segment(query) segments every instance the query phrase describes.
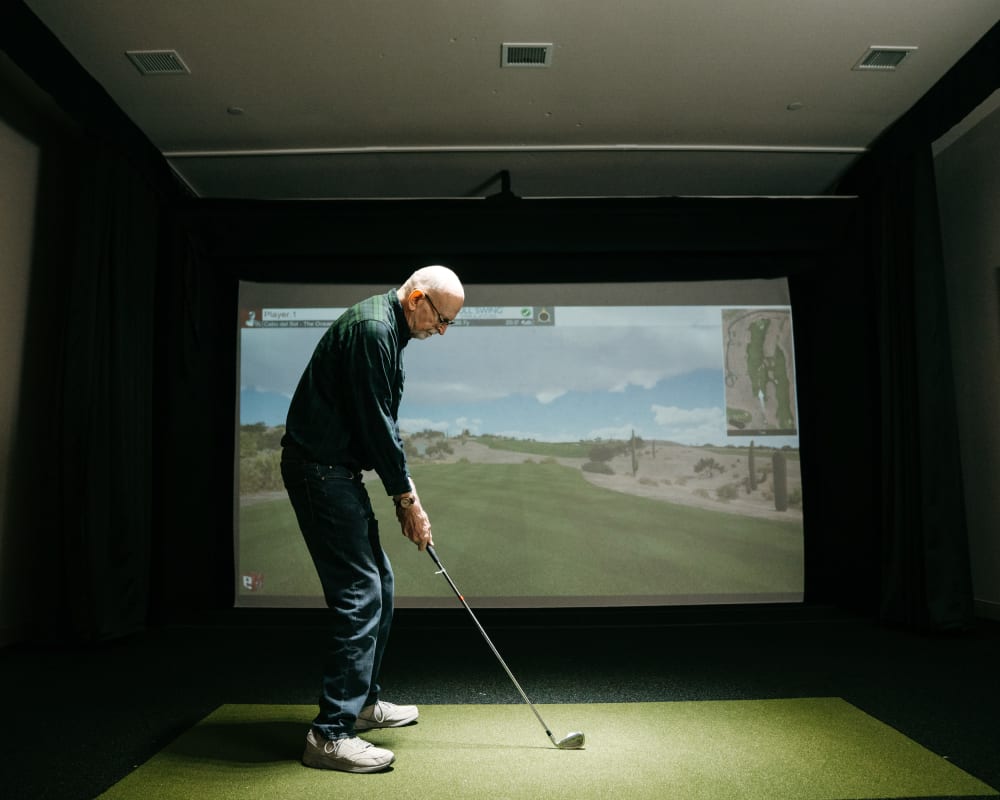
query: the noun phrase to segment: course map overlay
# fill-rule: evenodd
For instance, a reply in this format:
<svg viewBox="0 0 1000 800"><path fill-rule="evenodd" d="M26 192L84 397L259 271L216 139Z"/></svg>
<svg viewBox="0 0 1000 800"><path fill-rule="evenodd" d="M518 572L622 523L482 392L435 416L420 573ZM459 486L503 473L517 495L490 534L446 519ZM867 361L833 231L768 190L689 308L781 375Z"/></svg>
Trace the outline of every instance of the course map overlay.
<svg viewBox="0 0 1000 800"><path fill-rule="evenodd" d="M727 431L728 436L797 435L791 309L740 308L721 310L723 337Z"/></svg>

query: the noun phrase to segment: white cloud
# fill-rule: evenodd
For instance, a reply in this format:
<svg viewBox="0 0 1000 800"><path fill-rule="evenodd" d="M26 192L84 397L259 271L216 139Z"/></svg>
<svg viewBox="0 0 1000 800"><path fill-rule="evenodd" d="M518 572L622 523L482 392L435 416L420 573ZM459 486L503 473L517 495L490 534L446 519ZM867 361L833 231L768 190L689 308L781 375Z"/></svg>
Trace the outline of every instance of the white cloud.
<svg viewBox="0 0 1000 800"><path fill-rule="evenodd" d="M412 434L427 430L432 430L447 433L453 429L453 425L447 421L443 420L433 420L425 418L401 418L399 421L399 428L405 434Z"/></svg>
<svg viewBox="0 0 1000 800"><path fill-rule="evenodd" d="M563 396L567 392L562 389L557 389L555 390L543 390L535 394L535 397L541 404L546 405Z"/></svg>
<svg viewBox="0 0 1000 800"><path fill-rule="evenodd" d="M697 327L666 325L648 328L622 326L620 319L618 328L593 327L504 329L470 327L457 329L442 339L407 348L404 358L407 371L406 391L408 400L423 403L445 394L453 401L472 403L518 395L533 397L545 404L568 392L623 392L629 385L649 389L663 380L700 369L718 369L721 362L721 330L718 324Z"/></svg>
<svg viewBox="0 0 1000 800"><path fill-rule="evenodd" d="M618 383L611 386L610 391L616 393L623 393L630 386L637 386L648 390L654 388L659 381L665 376L666 370L638 369L634 369L626 373Z"/></svg>
<svg viewBox="0 0 1000 800"><path fill-rule="evenodd" d="M457 436L466 431L474 435L479 435L482 423L482 419L463 417L450 420L439 420L417 417L404 417L399 420L399 428L404 435L411 435L426 430L439 431L449 436Z"/></svg>
<svg viewBox="0 0 1000 800"><path fill-rule="evenodd" d="M658 428L654 436L685 444L726 444L726 423L724 411L720 408L707 408L685 409L668 406L653 405L651 409Z"/></svg>
<svg viewBox="0 0 1000 800"><path fill-rule="evenodd" d="M668 427L685 427L695 425L700 425L710 422L724 421L722 410L718 408L706 408L684 409L669 406L653 405L651 409L657 424Z"/></svg>

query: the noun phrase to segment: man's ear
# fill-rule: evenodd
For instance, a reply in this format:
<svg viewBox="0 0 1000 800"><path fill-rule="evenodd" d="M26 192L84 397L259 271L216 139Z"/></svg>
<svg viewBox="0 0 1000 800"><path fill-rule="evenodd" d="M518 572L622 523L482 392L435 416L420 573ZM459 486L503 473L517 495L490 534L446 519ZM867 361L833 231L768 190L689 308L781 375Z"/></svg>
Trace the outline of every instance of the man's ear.
<svg viewBox="0 0 1000 800"><path fill-rule="evenodd" d="M410 293L406 299L413 305L411 307L415 308L415 303L421 299L425 295L422 291L418 289L413 289Z"/></svg>

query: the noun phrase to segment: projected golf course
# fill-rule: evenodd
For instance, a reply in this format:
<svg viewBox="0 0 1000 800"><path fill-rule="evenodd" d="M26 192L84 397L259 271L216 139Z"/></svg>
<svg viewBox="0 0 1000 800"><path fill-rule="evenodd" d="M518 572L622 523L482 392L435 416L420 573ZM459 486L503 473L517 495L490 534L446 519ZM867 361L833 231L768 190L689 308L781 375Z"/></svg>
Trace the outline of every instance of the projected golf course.
<svg viewBox="0 0 1000 800"><path fill-rule="evenodd" d="M405 385L397 427L416 486L431 520L436 550L475 606L503 607L673 605L802 601L804 587L803 487L801 482L792 318L786 280L687 283L470 285L460 314L445 335L408 343L403 354ZM238 319L238 454L234 524L237 605L253 606L323 606L320 586L280 479L280 443L291 397L321 335L348 305L385 287L241 283ZM399 607L451 607L456 602L429 559L400 534L394 511L377 474L364 476L394 570Z"/></svg>
<svg viewBox="0 0 1000 800"><path fill-rule="evenodd" d="M605 442L549 443L474 436L447 437L430 431L406 438L414 480L432 520L436 547L461 581L470 601L480 606L697 604L702 603L789 601L801 599L802 573L801 518L797 452L756 449L755 489L749 490L748 448L695 447L659 442ZM289 503L279 485L260 486L240 497L240 604L323 606L321 591ZM455 603L427 557L401 536L385 492L374 473L364 476L381 526L382 543L394 565L399 606L449 606ZM791 505L781 512L775 508L771 460L777 454L788 466ZM281 430L247 425L246 445L249 450L254 436L273 442ZM275 451L245 453L243 463L270 461L276 467L279 454ZM247 474L242 485L253 487L256 480Z"/></svg>

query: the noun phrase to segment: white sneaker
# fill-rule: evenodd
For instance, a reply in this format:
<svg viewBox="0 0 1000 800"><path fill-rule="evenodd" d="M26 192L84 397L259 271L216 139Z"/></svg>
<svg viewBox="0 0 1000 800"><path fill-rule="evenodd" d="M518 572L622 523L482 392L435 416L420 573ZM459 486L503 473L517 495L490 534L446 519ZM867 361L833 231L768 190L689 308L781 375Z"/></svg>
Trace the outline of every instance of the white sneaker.
<svg viewBox="0 0 1000 800"><path fill-rule="evenodd" d="M415 721L418 717L418 708L413 705L396 705L382 700L363 708L355 723L355 731L362 731L377 728L389 728L407 725Z"/></svg>
<svg viewBox="0 0 1000 800"><path fill-rule="evenodd" d="M370 773L385 769L393 763L395 757L392 751L380 748L357 737L353 737L331 740L316 736L315 732L311 729L306 736L306 746L301 760L305 766L321 769L329 769L355 773Z"/></svg>

